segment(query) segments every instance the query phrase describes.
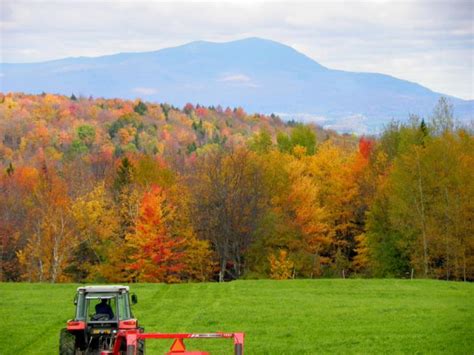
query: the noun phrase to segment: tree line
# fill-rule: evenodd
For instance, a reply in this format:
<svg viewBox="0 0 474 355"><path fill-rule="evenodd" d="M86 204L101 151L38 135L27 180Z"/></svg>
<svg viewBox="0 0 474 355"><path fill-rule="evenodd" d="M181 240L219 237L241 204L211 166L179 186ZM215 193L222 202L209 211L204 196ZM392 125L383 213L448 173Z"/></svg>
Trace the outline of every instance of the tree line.
<svg viewBox="0 0 474 355"><path fill-rule="evenodd" d="M275 115L249 115L241 108L206 107L188 104L181 109L168 105L116 99L97 99L72 96L8 94L0 96L0 279L4 281L95 282L177 282L258 278L379 277L420 277L459 280L474 280L474 182L474 150L472 129L456 124L450 103L443 97L426 120L413 115L407 123L391 122L378 137L357 137L324 130L316 126L283 121Z"/></svg>

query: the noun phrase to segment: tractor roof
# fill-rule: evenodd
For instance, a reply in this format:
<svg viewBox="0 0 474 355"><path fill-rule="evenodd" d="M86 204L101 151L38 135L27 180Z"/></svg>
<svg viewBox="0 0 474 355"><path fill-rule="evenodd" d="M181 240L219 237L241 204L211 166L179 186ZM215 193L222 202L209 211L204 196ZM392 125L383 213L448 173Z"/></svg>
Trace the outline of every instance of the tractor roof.
<svg viewBox="0 0 474 355"><path fill-rule="evenodd" d="M129 287L128 286L118 285L95 285L93 286L86 286L78 287L77 291L80 292L80 291L88 293L89 292L112 292L129 291Z"/></svg>

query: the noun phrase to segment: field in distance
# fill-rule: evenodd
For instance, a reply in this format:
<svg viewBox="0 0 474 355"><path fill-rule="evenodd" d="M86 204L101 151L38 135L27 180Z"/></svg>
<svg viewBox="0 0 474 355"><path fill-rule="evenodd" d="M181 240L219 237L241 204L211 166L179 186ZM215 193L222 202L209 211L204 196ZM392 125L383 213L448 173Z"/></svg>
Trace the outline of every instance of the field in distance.
<svg viewBox="0 0 474 355"><path fill-rule="evenodd" d="M167 285L163 284L131 284L131 291L138 295L138 304L134 306L134 313L146 331L163 332L187 332L242 331L246 333L245 348L247 354L384 353L439 353L462 354L473 353L474 347L474 284L428 280L344 280L325 279L321 280L257 281L237 281L223 284L211 283ZM0 354L58 354L58 332L74 314L73 300L77 284L0 283ZM203 339L185 342L189 350L209 351L213 354L232 354L232 340ZM147 354L161 354L170 348L171 341L148 340Z"/></svg>

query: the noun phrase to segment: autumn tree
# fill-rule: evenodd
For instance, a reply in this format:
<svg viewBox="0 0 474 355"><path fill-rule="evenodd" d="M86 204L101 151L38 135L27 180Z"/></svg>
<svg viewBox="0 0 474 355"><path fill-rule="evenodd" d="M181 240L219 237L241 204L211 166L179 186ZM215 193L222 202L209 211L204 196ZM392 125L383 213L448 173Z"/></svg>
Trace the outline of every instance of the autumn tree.
<svg viewBox="0 0 474 355"><path fill-rule="evenodd" d="M466 199L472 199L472 182L466 177L472 174L472 167L465 164L472 161L472 136L461 131L451 131L451 114L449 110L439 109L434 123L426 127L414 121L402 127L399 134L402 145L393 161L393 166L390 170L385 183L381 185L369 215L368 226L369 246L377 265L385 265L390 270L401 270L397 265L402 260L406 260L403 269L413 268L424 277L453 278L468 278L470 274L469 258L471 247L463 235L469 234L470 214L470 208ZM448 116L442 118L439 112L445 112Z"/></svg>
<svg viewBox="0 0 474 355"><path fill-rule="evenodd" d="M71 201L67 193L67 187L57 174L55 170L44 162L42 167L38 186L30 198L31 207L28 217L32 224L33 233L26 246L17 253L19 262L23 269L23 278L29 281L46 281L55 282L65 280L64 270L69 263L75 246L78 242L74 232L74 225L71 213Z"/></svg>
<svg viewBox="0 0 474 355"><path fill-rule="evenodd" d="M29 237L33 234L33 226L28 217L31 210L31 203L29 203L29 198L38 187L38 183L39 173L37 169L30 167L17 167L10 173L0 175L0 208L0 241L1 245L0 250L0 281L19 281L21 278L21 271L18 264L17 251L23 249L29 241Z"/></svg>
<svg viewBox="0 0 474 355"><path fill-rule="evenodd" d="M182 260L184 252L184 239L180 236L173 236L170 231L170 221L174 216L175 211L173 207L167 204L165 194L161 188L154 186L144 194L141 200L136 223L131 233L126 236L127 246L127 250L130 251L130 262L127 267L134 271L131 273L132 280L150 282L175 282L179 281L180 273L184 268Z"/></svg>
<svg viewBox="0 0 474 355"><path fill-rule="evenodd" d="M294 147L299 146L305 148L306 154L311 155L315 154L316 144L316 137L314 131L308 126L301 124L296 124L293 128L289 136L281 132L277 136L277 141L279 149L283 152L287 152L291 153Z"/></svg>
<svg viewBox="0 0 474 355"><path fill-rule="evenodd" d="M197 167L193 179L190 179L190 185L193 196L192 207L194 212L195 230L201 238L211 242L219 258L219 280L222 281L226 272L233 278L237 278L241 276L244 269L244 254L252 242L252 236L262 211L262 193L263 189L261 173L256 162L256 156L244 148L240 148L226 154L221 150L212 151L202 158Z"/></svg>
<svg viewBox="0 0 474 355"><path fill-rule="evenodd" d="M249 149L258 153L267 153L271 148L273 144L271 135L270 134L267 130L262 130L262 131L250 138L249 143L248 142Z"/></svg>
<svg viewBox="0 0 474 355"><path fill-rule="evenodd" d="M126 249L130 254L130 260L127 267L132 270L131 279L135 281L158 282L177 282L188 279L194 279L205 280L208 273L209 264L206 260L210 255L207 247L207 243L198 241L185 225L177 225L177 221L183 222L183 218L178 217L179 211L169 200L165 191L161 188L155 185L143 194L140 204L139 212L136 223L132 231L126 238Z"/></svg>
<svg viewBox="0 0 474 355"><path fill-rule="evenodd" d="M124 251L124 242L118 236L118 215L115 209L112 198L107 195L107 191L103 182L98 184L95 188L84 196L81 196L74 201L71 208L76 228L76 232L80 237L79 242L75 248L72 260L67 270L71 277L77 281L91 280L110 281L118 280L123 265L117 264L117 259L115 255L120 250Z"/></svg>
<svg viewBox="0 0 474 355"><path fill-rule="evenodd" d="M320 205L325 209L329 223L329 233L334 240L331 246L332 267L339 275L349 264L354 254L354 250L356 246L355 237L363 232L363 227L356 221L361 202L359 198L360 194L359 185L357 181L361 170L357 162L357 155L353 152L337 146L329 140L318 147L318 153L309 161L310 170L315 183L319 188L318 197ZM336 264L336 255L338 260Z"/></svg>
<svg viewBox="0 0 474 355"><path fill-rule="evenodd" d="M147 105L140 100L139 100L137 104L134 107L134 111L140 115L145 115L147 113L148 109Z"/></svg>
<svg viewBox="0 0 474 355"><path fill-rule="evenodd" d="M299 159L293 159L286 168L288 173L290 185L286 200L281 207L288 215L290 222L302 237L301 251L306 253L309 257L306 266L301 263L306 259L299 256L298 261L300 272L309 277L318 276L322 275L321 266L328 263L329 249L334 241L334 236L329 229L327 209L322 205L320 197L321 187L318 182L313 177L309 162L311 158L302 155Z"/></svg>
<svg viewBox="0 0 474 355"><path fill-rule="evenodd" d="M277 257L271 253L269 257L270 267L270 278L278 280L283 280L291 278L293 272L294 264L291 260L288 259L287 252L284 250L280 250Z"/></svg>

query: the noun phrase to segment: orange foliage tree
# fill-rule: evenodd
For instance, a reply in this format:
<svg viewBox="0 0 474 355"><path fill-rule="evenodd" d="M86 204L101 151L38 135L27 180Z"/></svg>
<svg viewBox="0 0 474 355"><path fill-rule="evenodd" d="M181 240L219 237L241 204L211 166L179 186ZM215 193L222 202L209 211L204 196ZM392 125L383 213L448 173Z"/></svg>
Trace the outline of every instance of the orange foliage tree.
<svg viewBox="0 0 474 355"><path fill-rule="evenodd" d="M165 192L159 186L152 186L150 190L145 192L141 200L136 224L133 229L132 233L127 235L127 246L130 251L130 262L127 266L135 272L131 275L136 281L157 282L178 282L180 273L184 268L182 261L184 250L184 240L181 236L173 235L170 229L170 221L173 217L175 210L173 206L167 204Z"/></svg>

